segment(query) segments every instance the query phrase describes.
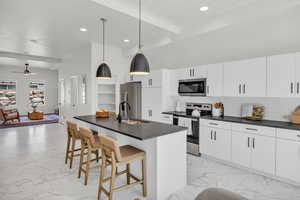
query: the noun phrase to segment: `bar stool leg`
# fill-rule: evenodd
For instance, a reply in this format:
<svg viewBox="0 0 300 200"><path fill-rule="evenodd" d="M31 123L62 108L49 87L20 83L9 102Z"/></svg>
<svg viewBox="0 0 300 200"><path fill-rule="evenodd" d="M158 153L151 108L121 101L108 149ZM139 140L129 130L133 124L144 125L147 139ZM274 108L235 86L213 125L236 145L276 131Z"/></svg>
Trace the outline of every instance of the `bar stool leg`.
<svg viewBox="0 0 300 200"><path fill-rule="evenodd" d="M143 184L142 182L143 190L143 196L146 197L147 195L147 175L146 162L146 158L143 158L142 161L142 174Z"/></svg>
<svg viewBox="0 0 300 200"><path fill-rule="evenodd" d="M72 167L74 155L75 145L76 140L73 138L72 139L71 153L70 164L70 170Z"/></svg>
<svg viewBox="0 0 300 200"><path fill-rule="evenodd" d="M102 188L103 186L104 176L106 165L107 160L106 159L105 155L103 155L102 160L102 164L100 168L99 184L98 191L98 200L100 200L101 196Z"/></svg>
<svg viewBox="0 0 300 200"><path fill-rule="evenodd" d="M130 163L126 164L127 178L127 183L129 186L130 182L130 164L128 164Z"/></svg>
<svg viewBox="0 0 300 200"><path fill-rule="evenodd" d="M86 170L85 168L86 171L85 176L84 185L87 185L89 173L90 167L91 154L91 150L92 149L88 148L88 151L86 165Z"/></svg>
<svg viewBox="0 0 300 200"><path fill-rule="evenodd" d="M109 191L110 189L109 194L109 198L107 199L112 200L113 196L113 190L115 182L116 174L116 167L117 169L115 162L112 162L111 169L112 167L111 172L110 186Z"/></svg>
<svg viewBox="0 0 300 200"><path fill-rule="evenodd" d="M70 136L68 136L67 143L66 153L65 160L65 164L67 164L69 154L70 144L70 140L71 140Z"/></svg>
<svg viewBox="0 0 300 200"><path fill-rule="evenodd" d="M82 167L83 158L85 149L85 146L81 144L80 160L78 175L78 179L79 178L81 177Z"/></svg>

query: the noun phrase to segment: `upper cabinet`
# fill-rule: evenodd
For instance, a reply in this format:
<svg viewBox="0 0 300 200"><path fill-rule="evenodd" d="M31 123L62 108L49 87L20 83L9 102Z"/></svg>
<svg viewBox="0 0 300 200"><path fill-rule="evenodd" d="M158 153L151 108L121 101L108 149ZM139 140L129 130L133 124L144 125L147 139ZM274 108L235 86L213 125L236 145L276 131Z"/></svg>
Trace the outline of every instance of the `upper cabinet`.
<svg viewBox="0 0 300 200"><path fill-rule="evenodd" d="M142 87L161 87L162 85L163 77L162 79L163 75L163 70L154 70L156 71L151 71L150 75L144 76L143 80L142 81Z"/></svg>
<svg viewBox="0 0 300 200"><path fill-rule="evenodd" d="M214 64L210 65L207 65L207 86L206 93L207 91L207 96L223 96L223 64Z"/></svg>
<svg viewBox="0 0 300 200"><path fill-rule="evenodd" d="M207 76L207 70L206 66L196 66L198 67L194 67L184 68L176 70L177 79L180 80L189 79L206 78Z"/></svg>
<svg viewBox="0 0 300 200"><path fill-rule="evenodd" d="M240 61L230 62L224 64L224 96L257 97L261 97L266 96L266 57L258 58Z"/></svg>
<svg viewBox="0 0 300 200"><path fill-rule="evenodd" d="M284 55L280 55L272 56L268 57L268 91L267 95L270 97L290 97L299 96L299 85L300 75L297 75L297 70L299 74L299 72L296 66L296 60L298 60L298 65L299 65L298 69L300 67L299 63L300 59L299 60L299 55L298 53L298 59L296 59L297 56L294 54L286 54ZM298 76L298 78L295 77Z"/></svg>

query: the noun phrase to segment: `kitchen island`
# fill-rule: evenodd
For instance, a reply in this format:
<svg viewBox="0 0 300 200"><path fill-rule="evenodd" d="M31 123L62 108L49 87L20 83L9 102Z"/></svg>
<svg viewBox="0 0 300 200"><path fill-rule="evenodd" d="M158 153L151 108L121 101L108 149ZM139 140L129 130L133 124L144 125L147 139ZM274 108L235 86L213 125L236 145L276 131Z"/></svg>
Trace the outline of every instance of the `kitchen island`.
<svg viewBox="0 0 300 200"><path fill-rule="evenodd" d="M149 121L124 121L120 123L116 120L111 118L96 118L96 116L91 115L87 116L79 116L75 118L80 126L90 128L96 131L100 134L108 135L116 139L120 145L132 145L145 151L147 159L147 185L148 193L147 200L164 200L171 194L185 186L187 181L186 145L186 128L162 123ZM132 166L132 170L134 174L141 176L141 171L139 163L134 163Z"/></svg>

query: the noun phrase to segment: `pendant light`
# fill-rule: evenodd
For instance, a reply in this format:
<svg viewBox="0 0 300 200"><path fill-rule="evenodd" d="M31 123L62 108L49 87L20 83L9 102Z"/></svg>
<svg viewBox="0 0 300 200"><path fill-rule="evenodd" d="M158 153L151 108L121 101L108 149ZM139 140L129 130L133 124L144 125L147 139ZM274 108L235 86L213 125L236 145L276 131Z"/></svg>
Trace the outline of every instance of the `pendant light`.
<svg viewBox="0 0 300 200"><path fill-rule="evenodd" d="M139 0L139 49L137 53L134 57L131 63L130 72L130 74L135 75L147 75L150 73L149 64L146 57L142 54L141 49L142 48L141 41L141 0Z"/></svg>
<svg viewBox="0 0 300 200"><path fill-rule="evenodd" d="M101 19L103 26L103 41L102 45L103 49L103 63L99 65L97 70L96 77L102 79L110 79L111 77L111 72L109 67L105 62L105 25L106 19L102 18Z"/></svg>

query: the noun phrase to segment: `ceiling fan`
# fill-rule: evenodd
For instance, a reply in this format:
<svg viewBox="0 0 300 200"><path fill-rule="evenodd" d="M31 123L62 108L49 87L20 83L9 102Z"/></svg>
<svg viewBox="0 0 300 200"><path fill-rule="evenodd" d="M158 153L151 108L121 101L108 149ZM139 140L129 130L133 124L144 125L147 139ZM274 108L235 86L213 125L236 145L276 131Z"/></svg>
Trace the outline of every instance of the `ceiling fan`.
<svg viewBox="0 0 300 200"><path fill-rule="evenodd" d="M13 71L12 73L16 73L26 75L24 76L32 75L36 75L36 73L32 73L29 69L29 64L27 63L25 63L25 70L22 72Z"/></svg>

